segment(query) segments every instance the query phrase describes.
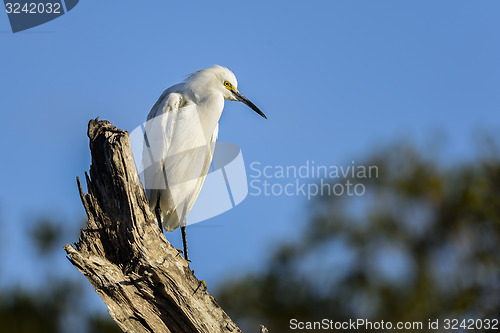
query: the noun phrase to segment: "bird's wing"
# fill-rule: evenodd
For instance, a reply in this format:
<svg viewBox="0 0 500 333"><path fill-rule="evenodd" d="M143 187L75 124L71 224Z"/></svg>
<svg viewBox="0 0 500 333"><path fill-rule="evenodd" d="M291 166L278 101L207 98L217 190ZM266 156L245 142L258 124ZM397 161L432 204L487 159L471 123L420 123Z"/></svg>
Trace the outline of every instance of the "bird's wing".
<svg viewBox="0 0 500 333"><path fill-rule="evenodd" d="M143 164L146 160L144 167L144 184L151 208L155 209L159 191L166 189L164 173L164 161L168 153L172 141L173 131L180 107L182 103L182 97L180 94L166 90L159 98L148 115L145 127L145 136L143 154ZM169 207L162 207L166 209Z"/></svg>
<svg viewBox="0 0 500 333"><path fill-rule="evenodd" d="M213 155L215 140L218 130L212 130L212 135L207 138L204 133L203 121L200 117L198 106L193 103L187 103L179 110L173 130L171 145L168 156L165 160L164 168L164 172L168 183L167 198L170 202L169 206L173 206L175 214L165 215L166 221L163 227L168 231L173 230L183 223L186 223L186 218L194 204L199 194L208 171ZM161 206L165 198L163 196L160 201Z"/></svg>
<svg viewBox="0 0 500 333"><path fill-rule="evenodd" d="M147 140L143 155L143 161L148 159L154 163L148 168L144 167L144 177L146 190L151 208L155 208L158 202L162 212L163 226L167 231L172 231L184 223L200 192L211 163L218 132L218 123L209 137L205 136L206 125L196 104L191 102L181 94L169 91L170 89L163 93L150 112L145 128Z"/></svg>
<svg viewBox="0 0 500 333"><path fill-rule="evenodd" d="M210 166L212 161L215 148L215 144L218 136L218 127L219 129L218 122L215 127L214 131L211 137L210 142L207 146L207 152L204 158L203 163L202 171L194 188L193 195L190 197L187 209L188 214L192 208L201 190L207 174L208 174Z"/></svg>

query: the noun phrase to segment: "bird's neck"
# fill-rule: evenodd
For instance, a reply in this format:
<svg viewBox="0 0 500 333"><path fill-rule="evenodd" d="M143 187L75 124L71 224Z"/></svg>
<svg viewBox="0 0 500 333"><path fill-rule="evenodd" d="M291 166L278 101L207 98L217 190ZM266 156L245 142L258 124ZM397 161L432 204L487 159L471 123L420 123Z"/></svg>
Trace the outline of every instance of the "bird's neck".
<svg viewBox="0 0 500 333"><path fill-rule="evenodd" d="M222 95L218 93L205 94L202 96L196 96L199 98L196 104L198 105L198 114L205 133L207 137L207 142L209 141L214 131L221 116L223 110L224 104L224 99Z"/></svg>

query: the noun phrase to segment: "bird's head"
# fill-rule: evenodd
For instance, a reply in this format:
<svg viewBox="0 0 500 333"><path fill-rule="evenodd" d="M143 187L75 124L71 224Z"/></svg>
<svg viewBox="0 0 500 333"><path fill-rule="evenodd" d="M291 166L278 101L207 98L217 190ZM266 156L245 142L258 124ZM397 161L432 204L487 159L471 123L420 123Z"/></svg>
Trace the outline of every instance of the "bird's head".
<svg viewBox="0 0 500 333"><path fill-rule="evenodd" d="M210 81L211 88L221 92L225 100L238 101L242 102L245 104L261 116L267 119L264 113L254 104L241 93L238 91L237 87L238 83L236 78L232 71L225 67L217 65L194 73L190 76L200 75L201 76L205 74L212 74Z"/></svg>

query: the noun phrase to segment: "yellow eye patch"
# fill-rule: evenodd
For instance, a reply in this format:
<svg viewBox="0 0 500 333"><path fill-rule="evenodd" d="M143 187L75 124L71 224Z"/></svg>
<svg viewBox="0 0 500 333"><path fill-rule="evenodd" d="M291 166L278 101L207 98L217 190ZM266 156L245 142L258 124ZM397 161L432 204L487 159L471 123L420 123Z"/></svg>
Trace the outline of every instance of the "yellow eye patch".
<svg viewBox="0 0 500 333"><path fill-rule="evenodd" d="M237 91L237 90L230 82L226 81L224 83L225 88L229 90L232 90Z"/></svg>

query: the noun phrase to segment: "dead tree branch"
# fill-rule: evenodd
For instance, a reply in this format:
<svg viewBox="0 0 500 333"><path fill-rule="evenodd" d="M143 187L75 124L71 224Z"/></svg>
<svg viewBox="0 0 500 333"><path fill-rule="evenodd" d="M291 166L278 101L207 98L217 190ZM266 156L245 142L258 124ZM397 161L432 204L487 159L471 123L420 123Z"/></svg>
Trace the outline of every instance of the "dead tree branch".
<svg viewBox="0 0 500 333"><path fill-rule="evenodd" d="M159 229L153 213L149 209L147 198L141 184L131 150L128 132L115 128L109 121L100 121L96 120L89 121L88 132L92 161L90 169L90 178L86 173L86 179L88 194L84 194L79 178L77 181L81 199L88 217L87 228L81 231L80 240L73 246L68 244L64 246L70 261L89 281L108 307L110 315L124 332L242 332L209 294L190 269L189 265L172 245L168 242Z"/></svg>

